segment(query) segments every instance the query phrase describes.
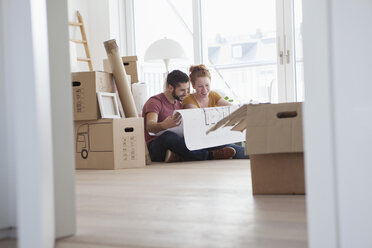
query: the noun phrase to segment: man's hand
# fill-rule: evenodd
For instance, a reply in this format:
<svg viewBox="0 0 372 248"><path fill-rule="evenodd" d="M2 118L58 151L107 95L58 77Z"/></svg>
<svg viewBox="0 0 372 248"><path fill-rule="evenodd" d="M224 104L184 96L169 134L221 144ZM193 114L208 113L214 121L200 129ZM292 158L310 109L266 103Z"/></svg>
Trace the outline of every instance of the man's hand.
<svg viewBox="0 0 372 248"><path fill-rule="evenodd" d="M146 130L151 133L155 133L155 134L161 131L177 126L179 126L181 122L180 122L182 117L181 116L178 112L174 115L168 117L164 120L163 121L158 123L158 114L154 112L147 113L146 120L145 126L146 124Z"/></svg>
<svg viewBox="0 0 372 248"><path fill-rule="evenodd" d="M177 113L173 115L166 118L162 123L162 124L164 128L164 129L168 129L173 127L178 126L180 125L182 116L177 111Z"/></svg>

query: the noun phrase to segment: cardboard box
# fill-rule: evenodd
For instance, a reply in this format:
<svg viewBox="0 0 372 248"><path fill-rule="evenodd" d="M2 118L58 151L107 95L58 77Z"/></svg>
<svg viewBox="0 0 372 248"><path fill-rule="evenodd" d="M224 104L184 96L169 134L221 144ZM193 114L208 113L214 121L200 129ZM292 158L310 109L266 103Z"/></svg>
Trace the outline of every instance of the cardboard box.
<svg viewBox="0 0 372 248"><path fill-rule="evenodd" d="M229 128L236 131L246 131L246 144L245 148L246 154L250 154L251 166L252 188L254 194L305 194L304 171L303 140L302 123L302 103L284 103L282 104L252 104L244 105L228 116L217 122L217 124L210 128L208 132L214 131L218 129Z"/></svg>
<svg viewBox="0 0 372 248"><path fill-rule="evenodd" d="M125 56L127 57L122 57L123 64L125 68L126 73L131 76L131 83L135 83L139 82L138 78L137 65L137 56ZM112 73L112 72L108 59L104 59L103 62L104 71L107 72Z"/></svg>
<svg viewBox="0 0 372 248"><path fill-rule="evenodd" d="M303 153L278 153L276 154L256 154L250 156L251 164L252 189L254 194L305 194L304 173L304 160Z"/></svg>
<svg viewBox="0 0 372 248"><path fill-rule="evenodd" d="M282 104L270 104L250 105L247 107L246 126L246 153L251 155L251 166L252 186L253 194L305 194L303 151L302 116L302 103L284 103Z"/></svg>
<svg viewBox="0 0 372 248"><path fill-rule="evenodd" d="M144 126L144 122L143 118L122 118L120 119L102 119L94 121L81 121L75 122L75 151L76 169L112 169L135 168L145 166L145 149Z"/></svg>
<svg viewBox="0 0 372 248"><path fill-rule="evenodd" d="M74 110L74 121L83 120L96 120L100 118L100 114L99 107L97 99L97 92L115 92L115 88L112 76L112 74L105 72L94 71L90 72L78 72L72 73L73 102Z"/></svg>

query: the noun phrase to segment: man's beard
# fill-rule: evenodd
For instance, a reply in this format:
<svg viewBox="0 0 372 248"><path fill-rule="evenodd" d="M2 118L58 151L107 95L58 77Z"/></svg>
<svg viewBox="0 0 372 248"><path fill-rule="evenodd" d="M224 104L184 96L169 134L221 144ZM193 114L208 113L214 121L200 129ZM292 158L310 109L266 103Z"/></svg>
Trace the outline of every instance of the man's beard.
<svg viewBox="0 0 372 248"><path fill-rule="evenodd" d="M173 89L172 94L173 98L174 98L179 101L181 102L183 99L180 98L180 96L176 95L175 89ZM184 97L183 94L182 97Z"/></svg>

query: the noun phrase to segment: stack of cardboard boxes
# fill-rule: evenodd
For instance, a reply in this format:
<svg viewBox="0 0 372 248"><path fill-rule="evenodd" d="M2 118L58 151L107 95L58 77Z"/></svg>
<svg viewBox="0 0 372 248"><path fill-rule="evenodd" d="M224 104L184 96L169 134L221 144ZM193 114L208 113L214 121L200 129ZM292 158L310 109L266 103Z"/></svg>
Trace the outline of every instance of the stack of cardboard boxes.
<svg viewBox="0 0 372 248"><path fill-rule="evenodd" d="M143 118L130 118L102 119L97 98L97 92L103 92L116 93L116 87L111 73L99 71L93 71L89 72L78 72L72 73L72 79L74 115L75 147L76 169L116 169L141 167L145 166L145 152L144 123ZM133 69L127 70L132 79L137 75L137 67L132 65ZM121 113L123 117L122 109Z"/></svg>

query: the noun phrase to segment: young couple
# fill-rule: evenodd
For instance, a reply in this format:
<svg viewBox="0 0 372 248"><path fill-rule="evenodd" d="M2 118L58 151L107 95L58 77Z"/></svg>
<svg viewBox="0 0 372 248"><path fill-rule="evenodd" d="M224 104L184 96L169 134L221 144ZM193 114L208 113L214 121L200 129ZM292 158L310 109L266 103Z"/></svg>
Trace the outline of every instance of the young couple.
<svg viewBox="0 0 372 248"><path fill-rule="evenodd" d="M184 139L172 132L167 131L158 136L153 136L148 133L156 133L178 125L181 118L180 114L173 115L174 110L184 108L201 108L232 105L223 99L215 91L210 91L211 77L209 70L203 65L190 66L190 76L181 71L175 70L168 74L167 79L167 88L163 93L150 97L148 101L144 105L142 113L145 123L145 137L150 155L152 161L160 162L165 161L165 162L205 160L210 159L227 159L231 158L238 159L247 159L249 156L244 155L244 148L234 144L191 151L186 147ZM190 80L195 91L195 93L187 95Z"/></svg>

